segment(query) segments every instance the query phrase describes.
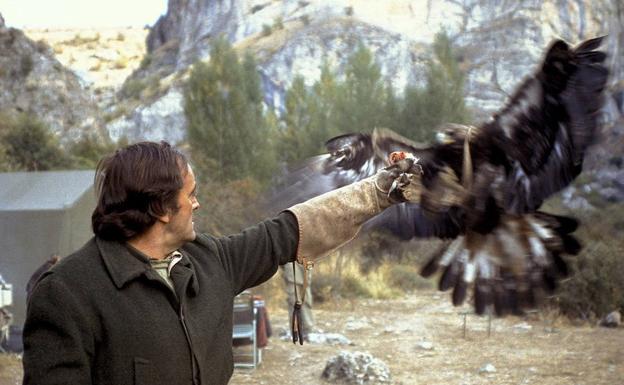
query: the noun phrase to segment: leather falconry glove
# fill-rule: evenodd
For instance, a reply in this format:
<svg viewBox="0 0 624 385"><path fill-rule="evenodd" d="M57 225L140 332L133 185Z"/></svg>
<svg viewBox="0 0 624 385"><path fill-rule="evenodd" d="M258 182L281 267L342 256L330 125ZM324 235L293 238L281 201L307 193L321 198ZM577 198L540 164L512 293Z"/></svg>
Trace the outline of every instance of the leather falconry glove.
<svg viewBox="0 0 624 385"><path fill-rule="evenodd" d="M297 262L304 265L303 292L300 300L295 286L295 303L291 320L291 330L293 342L303 344L304 338L301 325L301 307L305 297L309 271L318 257L326 255L354 238L366 220L380 213L394 203L407 202L418 202L420 198L422 168L417 163L418 159L406 153L393 153L390 157L391 166L386 167L373 176L321 195L287 209L297 217L299 232L299 242L297 250ZM293 262L293 273L296 282L295 266Z"/></svg>
<svg viewBox="0 0 624 385"><path fill-rule="evenodd" d="M363 224L368 220L393 204L408 201L418 203L421 189L421 178L422 170L416 159L409 155L403 155L403 159L395 160L394 152L391 157L393 164L379 171L373 176L321 195L286 209L293 213L297 219L299 228L299 242L297 252L297 261L304 265L315 260L319 257L326 255L354 238Z"/></svg>

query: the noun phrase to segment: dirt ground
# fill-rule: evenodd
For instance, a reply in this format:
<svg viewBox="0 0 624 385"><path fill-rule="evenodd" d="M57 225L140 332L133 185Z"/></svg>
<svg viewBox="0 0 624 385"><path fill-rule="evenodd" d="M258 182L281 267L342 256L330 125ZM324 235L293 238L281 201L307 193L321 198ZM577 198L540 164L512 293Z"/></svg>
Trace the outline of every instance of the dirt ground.
<svg viewBox="0 0 624 385"><path fill-rule="evenodd" d="M236 369L230 385L255 384L327 384L320 376L327 360L342 351L360 351L369 353L385 362L390 368L393 384L442 384L447 385L498 384L583 385L624 385L624 328L612 329L587 326L574 326L566 322L538 313L525 318L511 317L492 320L488 337L488 318L467 315L465 337L462 312L468 308L453 308L446 296L431 290L408 295L395 300L355 300L324 304L315 309L317 324L327 332L341 333L351 341L352 345L335 346L314 344L295 345L279 338L279 331L287 326L287 314L285 309L268 309L274 334L264 351L262 364L256 370ZM0 354L0 385L19 384L21 379L21 363L18 356ZM480 372L486 364L494 365L495 372ZM422 342L429 342L432 347L431 351L418 346Z"/></svg>

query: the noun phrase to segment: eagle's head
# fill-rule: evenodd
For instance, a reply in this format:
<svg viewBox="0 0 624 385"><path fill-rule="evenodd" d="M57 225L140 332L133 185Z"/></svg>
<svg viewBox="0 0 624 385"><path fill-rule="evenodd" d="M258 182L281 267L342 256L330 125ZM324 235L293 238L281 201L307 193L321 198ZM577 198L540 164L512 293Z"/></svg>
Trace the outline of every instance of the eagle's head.
<svg viewBox="0 0 624 385"><path fill-rule="evenodd" d="M436 140L439 144L443 145L447 145L455 143L463 143L468 133L473 136L477 133L477 128L473 126L462 125L460 124L449 123L442 126L438 128L438 132L436 134Z"/></svg>

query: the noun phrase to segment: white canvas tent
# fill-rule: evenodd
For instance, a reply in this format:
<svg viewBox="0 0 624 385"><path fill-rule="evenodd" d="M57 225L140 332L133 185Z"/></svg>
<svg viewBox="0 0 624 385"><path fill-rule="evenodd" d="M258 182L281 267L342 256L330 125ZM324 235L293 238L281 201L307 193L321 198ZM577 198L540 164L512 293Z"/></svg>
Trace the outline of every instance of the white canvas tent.
<svg viewBox="0 0 624 385"><path fill-rule="evenodd" d="M93 188L94 171L53 171L51 172L30 172L0 173L0 273L13 288L13 303L10 309L14 316L14 323L19 329L25 320L26 300L26 285L33 272L49 257L53 254L65 256L81 247L92 235L90 220L95 203Z"/></svg>

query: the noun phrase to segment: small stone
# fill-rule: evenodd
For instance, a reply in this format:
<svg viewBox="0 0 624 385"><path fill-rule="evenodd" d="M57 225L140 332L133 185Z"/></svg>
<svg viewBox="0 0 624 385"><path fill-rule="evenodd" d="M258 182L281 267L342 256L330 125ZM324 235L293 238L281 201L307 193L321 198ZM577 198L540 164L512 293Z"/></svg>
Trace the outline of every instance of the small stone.
<svg viewBox="0 0 624 385"><path fill-rule="evenodd" d="M494 365L490 363L488 363L479 369L479 373L495 373L496 371L496 369Z"/></svg>
<svg viewBox="0 0 624 385"><path fill-rule="evenodd" d="M433 348L434 348L432 343L428 341L421 341L415 346L419 349L424 350L433 350Z"/></svg>
<svg viewBox="0 0 624 385"><path fill-rule="evenodd" d="M307 342L314 344L340 345L351 345L353 344L348 338L341 334L337 333L309 333L307 336Z"/></svg>
<svg viewBox="0 0 624 385"><path fill-rule="evenodd" d="M520 323L516 324L513 327L514 329L523 331L527 331L532 329L532 325L529 324L525 322Z"/></svg>

